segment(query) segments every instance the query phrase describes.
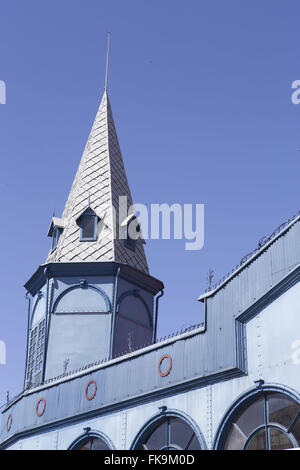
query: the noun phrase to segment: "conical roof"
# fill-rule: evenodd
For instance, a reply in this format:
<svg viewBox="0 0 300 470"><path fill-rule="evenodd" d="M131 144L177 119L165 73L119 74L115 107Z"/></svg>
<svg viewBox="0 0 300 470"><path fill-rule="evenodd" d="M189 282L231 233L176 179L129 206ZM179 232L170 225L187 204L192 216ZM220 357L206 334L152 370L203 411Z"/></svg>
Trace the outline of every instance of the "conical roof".
<svg viewBox="0 0 300 470"><path fill-rule="evenodd" d="M110 261L114 261L128 264L144 272L148 272L148 267L144 251L143 240L137 239L135 250L126 247L123 239L119 239L119 226L124 220L124 213L119 218L119 198L126 196L127 200L125 210L132 206L132 199L126 175L107 91L105 91L72 186L60 223L63 230L57 246L54 251L50 251L46 262ZM89 206L100 219L98 237L96 241L80 242L80 229L77 222L79 217ZM116 215L116 221L114 225L114 210Z"/></svg>

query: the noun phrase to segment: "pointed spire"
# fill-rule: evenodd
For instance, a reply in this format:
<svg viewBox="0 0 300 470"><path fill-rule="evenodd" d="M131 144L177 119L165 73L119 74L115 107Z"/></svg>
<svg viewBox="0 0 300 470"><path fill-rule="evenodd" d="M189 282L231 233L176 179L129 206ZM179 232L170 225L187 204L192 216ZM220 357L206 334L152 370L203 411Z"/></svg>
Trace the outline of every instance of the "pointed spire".
<svg viewBox="0 0 300 470"><path fill-rule="evenodd" d="M137 240L135 252L125 246L124 241L119 238L115 232L123 221L118 219L119 196L127 196L127 210L132 204L132 199L126 175L118 140L108 96L105 89L104 94L87 143L75 178L62 216L64 228L56 249L50 253L46 262L111 261L115 261L128 264L144 272L148 272L148 268L142 240ZM82 213L87 209L88 200L91 208L99 218L97 240L85 242L80 241L80 229L76 222ZM114 209L118 217L115 225L113 221Z"/></svg>

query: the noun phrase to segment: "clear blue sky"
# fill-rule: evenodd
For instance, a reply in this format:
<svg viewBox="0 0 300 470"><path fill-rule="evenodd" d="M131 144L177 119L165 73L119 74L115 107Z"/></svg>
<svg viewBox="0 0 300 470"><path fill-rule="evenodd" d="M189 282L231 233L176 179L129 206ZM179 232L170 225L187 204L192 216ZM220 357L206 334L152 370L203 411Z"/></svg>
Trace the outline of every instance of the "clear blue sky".
<svg viewBox="0 0 300 470"><path fill-rule="evenodd" d="M0 403L4 402L6 390L17 394L22 388L25 354L27 307L23 285L46 257L50 242L46 235L53 208L61 213L103 92L106 39L106 32L111 30L111 51L109 93L129 181L135 202L146 203L205 203L205 248L199 252L185 251L183 241L148 241L147 252L151 273L165 282L165 295L161 302L159 332L163 335L200 319L202 309L196 299L206 287L206 273L210 267L216 271L216 280L233 268L247 252L256 247L259 239L299 210L300 107L291 103L291 83L300 77L299 54L299 28L300 6L298 1L182 0L80 0L0 0L0 80L5 80L7 87L7 105L0 105L0 152L1 158L0 203L2 226L1 235L1 293L0 338L7 343L7 366L0 365Z"/></svg>

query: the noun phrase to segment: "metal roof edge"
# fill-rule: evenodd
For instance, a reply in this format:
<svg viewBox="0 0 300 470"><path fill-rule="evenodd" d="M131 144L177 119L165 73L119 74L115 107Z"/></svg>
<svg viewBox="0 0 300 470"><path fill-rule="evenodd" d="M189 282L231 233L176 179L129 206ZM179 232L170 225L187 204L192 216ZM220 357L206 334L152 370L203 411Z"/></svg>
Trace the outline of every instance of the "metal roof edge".
<svg viewBox="0 0 300 470"><path fill-rule="evenodd" d="M154 292L158 292L165 287L164 286L163 282L157 278L134 267L128 264L116 261L69 261L65 262L51 262L40 265L24 286L24 287L33 297L46 281L44 273L48 267L48 276L71 276L110 275L115 274L118 267L122 268L120 275L122 277L125 272L128 280L139 280L139 282L144 288ZM99 271L100 265L103 270Z"/></svg>
<svg viewBox="0 0 300 470"><path fill-rule="evenodd" d="M210 291L199 296L197 300L203 303L205 299L213 296L229 282L239 273L246 267L250 264L265 251L266 251L271 244L272 244L286 232L296 223L300 220L300 214L295 219L290 222L286 227L273 238L259 249L256 253L243 264L228 277L218 286L214 289Z"/></svg>

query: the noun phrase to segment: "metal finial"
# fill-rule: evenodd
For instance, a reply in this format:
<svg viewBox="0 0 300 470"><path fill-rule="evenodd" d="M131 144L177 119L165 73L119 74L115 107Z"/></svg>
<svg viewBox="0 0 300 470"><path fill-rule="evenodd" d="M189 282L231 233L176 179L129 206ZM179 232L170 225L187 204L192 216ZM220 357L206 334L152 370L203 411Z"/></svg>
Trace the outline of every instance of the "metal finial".
<svg viewBox="0 0 300 470"><path fill-rule="evenodd" d="M213 288L212 287L214 276L214 271L213 269L209 269L208 273L207 274L208 291L209 291Z"/></svg>
<svg viewBox="0 0 300 470"><path fill-rule="evenodd" d="M107 50L106 65L105 82L105 91L107 91L108 77L108 71L109 59L109 55L110 39L110 32L108 32Z"/></svg>
<svg viewBox="0 0 300 470"><path fill-rule="evenodd" d="M66 374L68 365L69 363L69 358L66 358L64 361L63 366L64 370L64 374Z"/></svg>

